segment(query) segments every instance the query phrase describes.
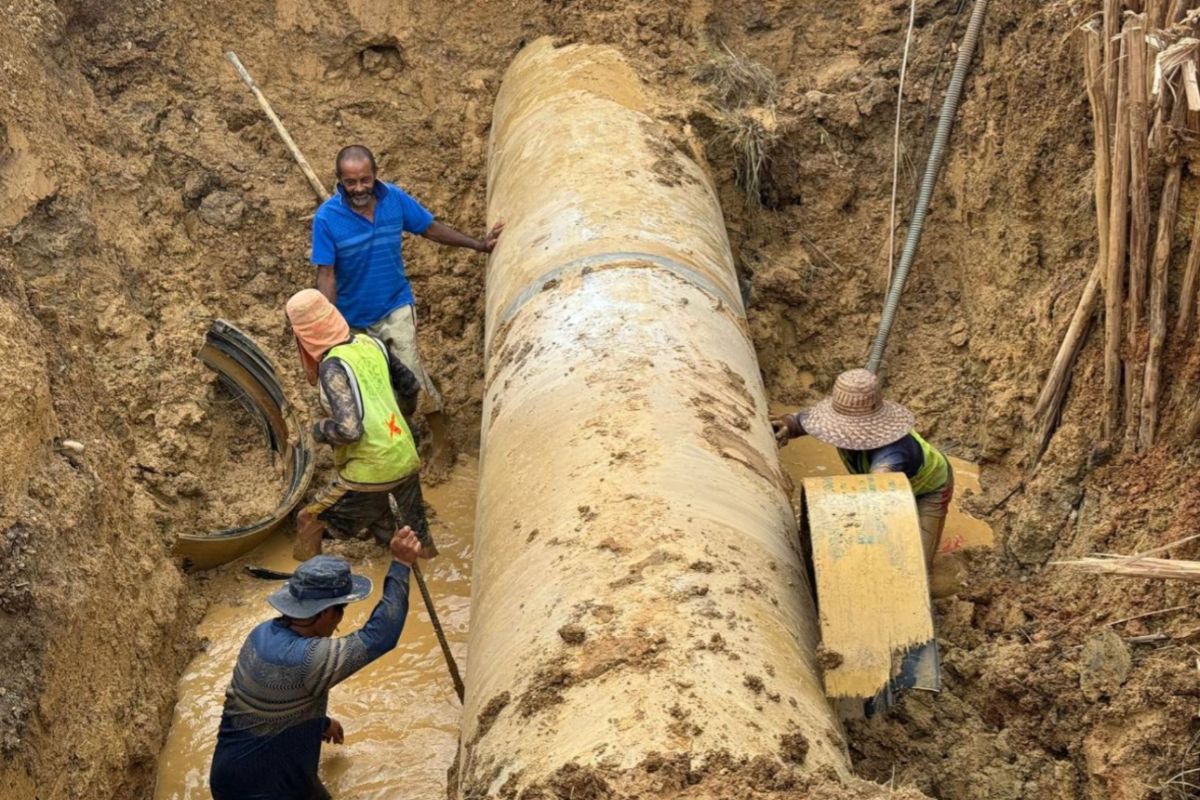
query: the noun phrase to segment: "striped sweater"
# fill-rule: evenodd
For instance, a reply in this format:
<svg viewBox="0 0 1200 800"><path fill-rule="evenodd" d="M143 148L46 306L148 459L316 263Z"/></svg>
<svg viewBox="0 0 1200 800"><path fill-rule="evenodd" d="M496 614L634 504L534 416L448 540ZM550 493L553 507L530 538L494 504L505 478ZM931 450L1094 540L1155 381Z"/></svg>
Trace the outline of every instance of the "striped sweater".
<svg viewBox="0 0 1200 800"><path fill-rule="evenodd" d="M214 800L311 800L326 796L317 775L322 733L329 723L326 714L329 690L397 645L407 615L409 567L393 560L385 579L383 594L364 627L341 638L300 637L280 617L258 625L243 643L226 696L209 778Z"/></svg>

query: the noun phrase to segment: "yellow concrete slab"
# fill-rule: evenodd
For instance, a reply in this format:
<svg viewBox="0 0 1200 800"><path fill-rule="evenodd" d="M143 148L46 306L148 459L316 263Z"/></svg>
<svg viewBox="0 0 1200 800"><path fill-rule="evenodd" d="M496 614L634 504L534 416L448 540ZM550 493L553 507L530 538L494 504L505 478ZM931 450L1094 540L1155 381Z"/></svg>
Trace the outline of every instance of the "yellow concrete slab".
<svg viewBox="0 0 1200 800"><path fill-rule="evenodd" d="M804 479L803 487L817 592L820 630L822 637L825 693L832 698L873 698L897 672L906 654L935 639L928 584L914 500L908 480L901 473L862 476L834 475ZM936 658L930 652L932 674L917 686L937 689Z"/></svg>

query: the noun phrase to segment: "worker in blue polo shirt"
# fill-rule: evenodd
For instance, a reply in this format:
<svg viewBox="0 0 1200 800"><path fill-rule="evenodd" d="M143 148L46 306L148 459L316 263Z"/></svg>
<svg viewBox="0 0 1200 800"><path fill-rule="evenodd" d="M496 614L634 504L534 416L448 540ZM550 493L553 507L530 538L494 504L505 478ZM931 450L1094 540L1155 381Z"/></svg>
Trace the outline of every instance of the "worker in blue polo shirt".
<svg viewBox="0 0 1200 800"><path fill-rule="evenodd" d="M317 288L337 307L352 328L365 331L385 343L389 351L415 374L427 399L426 411L441 411L441 397L422 364L417 346L413 291L405 273L402 251L402 233L418 234L437 243L491 253L504 226L498 222L483 239L474 239L439 221L417 201L396 185L376 179L376 160L369 149L361 145L350 145L339 152L334 165L338 180L337 193L319 207L313 220L311 261L317 268Z"/></svg>

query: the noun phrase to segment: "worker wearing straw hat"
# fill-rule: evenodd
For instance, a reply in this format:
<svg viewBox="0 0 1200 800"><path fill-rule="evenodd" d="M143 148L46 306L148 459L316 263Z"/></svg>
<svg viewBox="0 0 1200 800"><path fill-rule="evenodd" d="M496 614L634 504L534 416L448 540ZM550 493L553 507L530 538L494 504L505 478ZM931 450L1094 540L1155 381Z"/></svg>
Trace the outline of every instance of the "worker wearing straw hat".
<svg viewBox="0 0 1200 800"><path fill-rule="evenodd" d="M953 492L953 472L946 457L912 430L914 415L901 405L883 399L879 378L866 369L854 369L838 375L831 395L812 408L773 419L772 424L778 443L783 447L790 439L807 434L836 448L843 463L851 474L902 472L907 476L914 492L927 567L931 565L940 541Z"/></svg>

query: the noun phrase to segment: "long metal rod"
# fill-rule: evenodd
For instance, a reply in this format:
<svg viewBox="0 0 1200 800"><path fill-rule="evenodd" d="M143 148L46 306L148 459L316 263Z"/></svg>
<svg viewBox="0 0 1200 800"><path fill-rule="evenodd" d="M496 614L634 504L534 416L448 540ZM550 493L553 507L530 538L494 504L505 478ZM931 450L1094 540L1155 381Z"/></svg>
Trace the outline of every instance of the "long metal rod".
<svg viewBox="0 0 1200 800"><path fill-rule="evenodd" d="M988 0L976 0L949 85L930 152L900 261L891 282L878 329L869 354L867 369L873 373L878 371L907 277L913 263L934 187L940 170L953 123L959 104L963 85L973 56L986 9Z"/></svg>
<svg viewBox="0 0 1200 800"><path fill-rule="evenodd" d="M414 563L412 570L430 617L437 638L447 665L455 691L461 703L465 696L465 687L455 659L449 646L446 636L435 609L431 595L428 589L421 570L419 564Z"/></svg>
<svg viewBox="0 0 1200 800"><path fill-rule="evenodd" d="M430 617L433 627L448 668L456 692L461 704L465 696L465 687L455 659L452 653L419 564L415 561L411 569ZM395 497L388 493L389 506L397 526L401 524L401 518ZM427 534L421 545L432 544L432 540Z"/></svg>

